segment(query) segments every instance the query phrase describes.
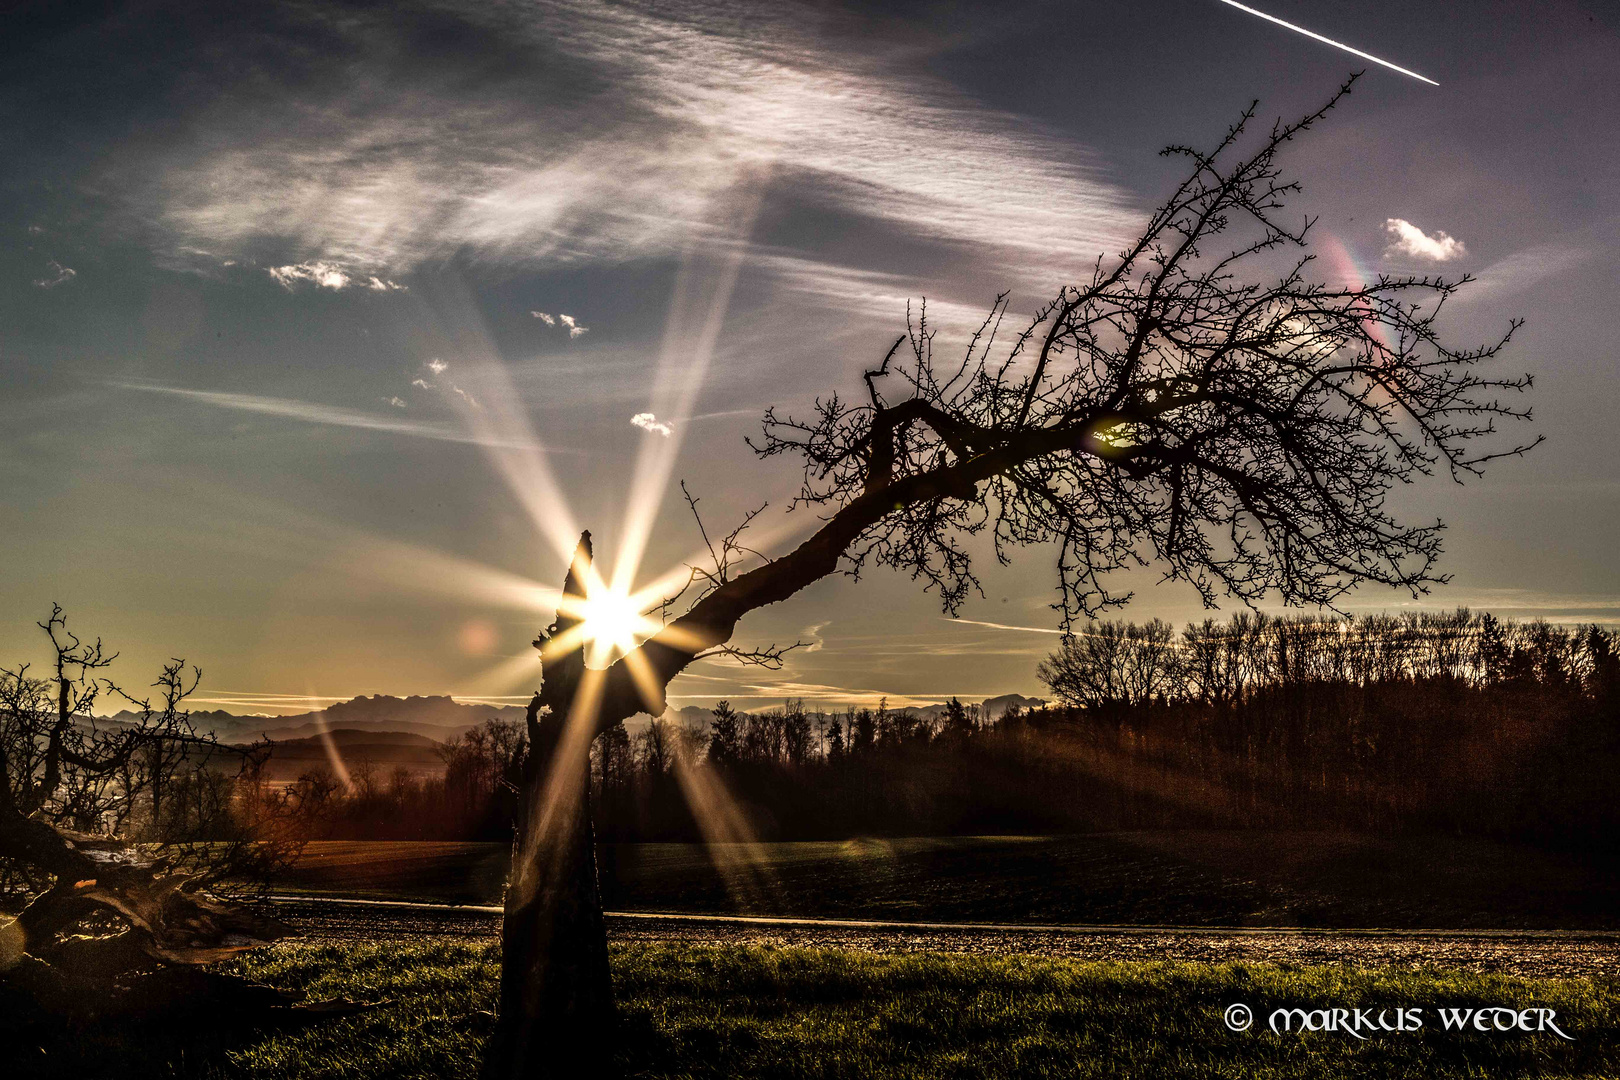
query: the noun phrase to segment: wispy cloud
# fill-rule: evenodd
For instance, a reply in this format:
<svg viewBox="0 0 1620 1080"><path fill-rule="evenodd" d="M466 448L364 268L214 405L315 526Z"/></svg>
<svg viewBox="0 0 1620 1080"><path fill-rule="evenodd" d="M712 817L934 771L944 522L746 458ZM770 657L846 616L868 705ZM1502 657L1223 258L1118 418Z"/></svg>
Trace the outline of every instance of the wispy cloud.
<svg viewBox="0 0 1620 1080"><path fill-rule="evenodd" d="M576 450L545 446L532 441L520 441L492 436L485 433L472 433L447 424L409 420L399 417L292 399L233 392L208 391L142 382L112 382L107 385L123 389L176 396L217 407L290 419L308 423L386 432L441 441L506 449L529 450L548 453L578 453ZM395 397L391 404L404 405Z"/></svg>
<svg viewBox="0 0 1620 1080"><path fill-rule="evenodd" d="M915 317L925 304L930 323L950 325L957 330L979 326L994 299L990 293L979 303L916 296L916 279L902 274L841 264L774 249L750 252L749 265L757 272L768 275L775 284L798 294L816 299L841 312L894 321L903 320L909 304ZM1015 314L1009 314L1007 322L1013 326L1024 320Z"/></svg>
<svg viewBox="0 0 1620 1080"><path fill-rule="evenodd" d="M531 316L541 321L548 326L556 326L556 318L552 315L548 313L537 311L530 311Z"/></svg>
<svg viewBox="0 0 1620 1080"><path fill-rule="evenodd" d="M1442 231L1429 234L1417 226L1403 219L1390 218L1385 221L1385 229L1391 239L1385 251L1386 256L1405 256L1427 261L1444 262L1463 257L1468 253L1462 242Z"/></svg>
<svg viewBox="0 0 1620 1080"><path fill-rule="evenodd" d="M1574 268L1592 257L1592 252L1585 248L1563 243L1548 243L1532 246L1494 262L1477 273L1476 282L1458 293L1458 302L1469 304L1494 300L1520 292L1543 280Z"/></svg>
<svg viewBox="0 0 1620 1080"><path fill-rule="evenodd" d="M1350 610L1382 610L1393 607L1403 610L1448 611L1463 606L1509 618L1522 619L1542 618L1567 625L1592 623L1611 624L1620 622L1620 596L1602 593L1557 593L1514 587L1492 588L1477 587L1470 589L1448 590L1443 596L1394 604L1372 601L1347 605Z"/></svg>
<svg viewBox="0 0 1620 1080"><path fill-rule="evenodd" d="M963 624L984 627L1001 630L1056 635L1062 635L1062 630L1048 627L1038 627L998 623L994 622L959 618L946 618L942 620L956 624Z"/></svg>
<svg viewBox="0 0 1620 1080"><path fill-rule="evenodd" d="M129 164L150 180L137 190L173 251L209 251L215 258L257 248L300 252L288 273L330 289L336 279L396 273L457 253L506 263L673 254L701 232L710 201L764 166L806 201L887 224L909 236L971 248L992 265L1043 268L1043 277L1061 276L1132 234L1137 212L1085 148L980 103L884 50L822 35L826 21L785 12L746 21L724 4L646 9L573 0L521 6L462 6L461 16L512 49L511 75L472 89L465 73L404 63L394 18L332 17L325 29L351 37L356 60L246 113L226 94L194 126L210 140Z"/></svg>
<svg viewBox="0 0 1620 1080"><path fill-rule="evenodd" d="M669 438L673 433L673 428L667 423L658 421L652 412L642 412L634 415L630 420L631 424L646 431Z"/></svg>
<svg viewBox="0 0 1620 1080"><path fill-rule="evenodd" d="M676 685L684 690L688 681L709 681L725 683L732 687L727 693L692 693L672 692L667 696L676 700L704 700L727 698L744 700L763 698L776 700L797 699L823 706L875 706L884 700L892 708L937 704L951 696L970 698L983 695L946 693L937 695L919 696L881 690L793 680L789 678L756 681L703 675L689 669L677 678Z"/></svg>
<svg viewBox="0 0 1620 1080"><path fill-rule="evenodd" d="M48 263L48 272L45 277L34 281L35 286L45 289L52 289L71 282L77 275L76 271L53 260Z"/></svg>

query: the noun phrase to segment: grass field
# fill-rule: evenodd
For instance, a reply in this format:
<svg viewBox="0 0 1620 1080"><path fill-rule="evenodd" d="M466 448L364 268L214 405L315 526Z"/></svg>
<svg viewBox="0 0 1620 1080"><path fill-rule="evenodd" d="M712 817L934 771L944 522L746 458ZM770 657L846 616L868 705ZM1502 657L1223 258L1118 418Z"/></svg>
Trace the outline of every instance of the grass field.
<svg viewBox="0 0 1620 1080"><path fill-rule="evenodd" d="M804 949L639 945L614 947L613 961L623 1023L614 1047L619 1068L634 1077L908 1078L1025 1077L1611 1077L1620 1074L1620 985L1611 980L1540 981L1433 971L1159 963L1102 964L1018 956L892 955ZM242 973L319 998L342 996L390 1002L367 1013L278 1034L248 1034L233 1044L179 1058L148 1046L143 1058L156 1075L249 1078L473 1077L488 1032L499 962L493 946L442 942L345 945L284 944L236 963ZM1424 1008L1425 1024L1417 1033L1375 1035L1363 1042L1345 1034L1275 1035L1258 1030L1275 1007ZM1546 1035L1441 1031L1436 1007L1550 1007L1575 1043ZM1254 1030L1235 1034L1223 1023L1223 1009L1243 1001L1261 1018ZM78 1075L99 1075L92 1058Z"/></svg>
<svg viewBox="0 0 1620 1080"><path fill-rule="evenodd" d="M1345 833L1184 831L1092 834L1075 836L876 839L748 845L646 844L603 845L603 898L610 909L964 921L1252 926L1610 929L1620 924L1620 884L1612 869L1593 868L1570 857L1494 843L1443 837L1371 837ZM467 903L499 903L508 850L505 845L397 842L312 843L303 861L278 887L360 896L439 899Z"/></svg>

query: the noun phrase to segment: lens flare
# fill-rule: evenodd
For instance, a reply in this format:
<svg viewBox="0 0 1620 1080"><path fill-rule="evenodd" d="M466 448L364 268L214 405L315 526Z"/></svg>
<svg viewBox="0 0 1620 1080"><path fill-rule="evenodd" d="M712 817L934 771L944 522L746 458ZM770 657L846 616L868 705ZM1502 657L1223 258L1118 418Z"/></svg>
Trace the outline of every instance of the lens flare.
<svg viewBox="0 0 1620 1080"><path fill-rule="evenodd" d="M631 595L616 589L610 589L586 600L580 613L583 618L582 631L588 645L600 656L616 651L622 655L634 649L638 632L642 632L643 618L635 606Z"/></svg>

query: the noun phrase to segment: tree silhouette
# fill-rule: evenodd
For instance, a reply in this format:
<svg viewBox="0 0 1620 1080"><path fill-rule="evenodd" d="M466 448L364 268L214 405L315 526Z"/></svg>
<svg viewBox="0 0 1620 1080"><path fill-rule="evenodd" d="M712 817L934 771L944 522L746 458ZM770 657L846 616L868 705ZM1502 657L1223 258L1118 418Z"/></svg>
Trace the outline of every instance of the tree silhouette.
<svg viewBox="0 0 1620 1080"><path fill-rule="evenodd" d="M1172 146L1164 153L1188 160L1189 173L1124 253L1098 262L1088 283L1063 287L1008 344L997 347L1008 298L1001 296L959 360L937 365L925 310L864 378L864 397L822 399L806 419L767 411L757 454L797 456L805 469L796 503L822 512L821 527L789 553L737 573L734 533L686 611L606 670L587 670L579 653L551 650L580 620L564 613L539 641L546 679L532 706L527 804L506 909L501 1010L485 1076L596 1075L604 1066L612 1001L585 799L585 754L592 736L636 712L663 713L667 684L697 657L726 650L740 618L840 570L853 573L874 564L910 573L955 613L978 584L963 539L988 531L1003 563L1016 546L1055 543L1062 627L1130 599L1107 589L1107 574L1130 565L1156 565L1203 596L1329 606L1362 581L1422 593L1439 581L1440 524L1402 524L1384 503L1393 486L1439 472L1460 481L1535 444L1481 445L1500 420L1530 418L1503 398L1530 386L1530 377L1488 377L1480 367L1504 349L1517 323L1492 344L1458 349L1443 343L1435 322L1447 299L1469 279L1381 276L1370 284L1331 286L1308 278L1310 220L1284 221L1284 202L1299 186L1283 179L1277 157L1351 91L1353 76L1323 108L1291 124L1278 122L1247 157L1239 151L1256 109L1248 108L1212 152ZM582 601L591 546L585 534L564 588L565 599ZM779 664L781 649L741 654L741 659Z"/></svg>
<svg viewBox="0 0 1620 1080"><path fill-rule="evenodd" d="M300 846L291 837L209 835L209 827L229 821L231 777L220 772L216 757L251 771L263 762L262 748L227 747L193 729L185 703L201 676L179 659L164 664L155 682L156 700L129 695L105 676L117 655L75 635L56 605L39 626L49 641L52 659L44 678L33 676L28 665L0 670L0 875L28 900L16 917L0 926L0 988L5 994L8 1030L117 1023L139 1019L193 1039L208 1029L200 1016L258 1023L286 1013L292 999L239 978L195 969L282 937L288 928L206 888L225 878L271 869ZM122 696L133 713L111 721L93 715L99 699ZM174 824L190 827L190 835L166 835Z"/></svg>

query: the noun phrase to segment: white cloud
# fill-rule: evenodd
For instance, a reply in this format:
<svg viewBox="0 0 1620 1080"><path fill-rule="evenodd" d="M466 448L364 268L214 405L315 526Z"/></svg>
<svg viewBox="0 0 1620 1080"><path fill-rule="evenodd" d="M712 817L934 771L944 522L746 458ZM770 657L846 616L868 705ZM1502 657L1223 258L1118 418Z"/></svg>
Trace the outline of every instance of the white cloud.
<svg viewBox="0 0 1620 1080"><path fill-rule="evenodd" d="M323 260L268 268L267 273L290 292L298 282L309 282L319 287L338 291L351 284L351 277L337 264Z"/></svg>
<svg viewBox="0 0 1620 1080"><path fill-rule="evenodd" d="M49 271L46 277L34 281L35 286L46 289L51 289L71 282L77 275L75 270L63 266L54 260L48 263Z"/></svg>
<svg viewBox="0 0 1620 1080"><path fill-rule="evenodd" d="M376 292L408 291L405 285L373 275L357 277L351 260L337 258L332 260L320 260L269 267L266 272L275 280L291 292L297 284L307 282L318 287L338 291L354 285ZM229 266L235 265L237 260L225 259L222 265Z"/></svg>
<svg viewBox="0 0 1620 1080"><path fill-rule="evenodd" d="M530 311L531 316L542 321L546 326L556 326L556 318L550 314L538 311Z"/></svg>
<svg viewBox="0 0 1620 1080"><path fill-rule="evenodd" d="M397 396L393 396L388 399L388 403L395 407L403 409L408 407L407 402L406 402Z"/></svg>
<svg viewBox="0 0 1620 1080"><path fill-rule="evenodd" d="M649 432L669 438L673 433L673 429L670 424L658 421L652 412L642 412L634 415L630 420L631 424Z"/></svg>
<svg viewBox="0 0 1620 1080"><path fill-rule="evenodd" d="M430 390L434 388L434 384L430 384L424 379L420 378L412 379L412 384L410 385L426 390Z"/></svg>
<svg viewBox="0 0 1620 1080"><path fill-rule="evenodd" d="M1442 231L1437 231L1431 235L1404 219L1391 218L1386 220L1385 229L1392 238L1385 251L1386 256L1397 255L1437 262L1449 261L1466 256L1467 250L1463 243Z"/></svg>
<svg viewBox="0 0 1620 1080"><path fill-rule="evenodd" d="M439 375L448 369L448 363L438 358L432 358L426 365L433 374Z"/></svg>

